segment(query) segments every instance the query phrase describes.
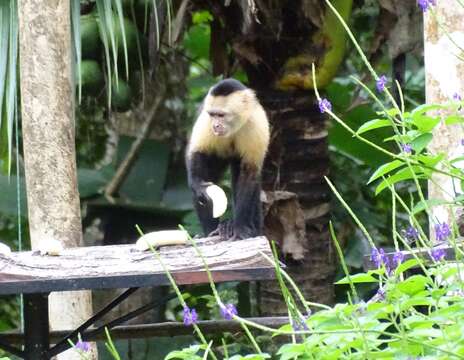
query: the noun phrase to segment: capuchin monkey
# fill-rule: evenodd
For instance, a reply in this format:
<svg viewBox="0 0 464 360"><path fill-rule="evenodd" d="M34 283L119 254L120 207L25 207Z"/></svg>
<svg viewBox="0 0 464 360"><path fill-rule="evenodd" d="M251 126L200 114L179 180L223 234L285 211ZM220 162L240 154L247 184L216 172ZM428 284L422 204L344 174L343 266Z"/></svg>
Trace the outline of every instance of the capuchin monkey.
<svg viewBox="0 0 464 360"><path fill-rule="evenodd" d="M226 79L219 82L210 89L204 100L201 112L194 125L187 150L186 159L189 185L193 193L194 206L202 225L205 237L217 235L234 240L243 239L262 235L263 220L260 200L261 182L261 171L270 139L268 119L254 92L235 79ZM219 181L227 166L231 167L233 199L233 219L219 223L218 219L213 216L213 202L206 189Z"/></svg>

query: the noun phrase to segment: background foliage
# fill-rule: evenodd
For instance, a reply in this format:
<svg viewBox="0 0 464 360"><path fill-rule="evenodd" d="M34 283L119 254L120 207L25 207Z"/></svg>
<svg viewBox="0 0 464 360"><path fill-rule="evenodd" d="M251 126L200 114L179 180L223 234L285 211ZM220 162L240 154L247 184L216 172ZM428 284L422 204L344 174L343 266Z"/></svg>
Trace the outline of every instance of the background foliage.
<svg viewBox="0 0 464 360"><path fill-rule="evenodd" d="M157 8L157 17L153 15L153 3L149 0L125 0L120 3L101 0L80 0L80 11L74 10L73 16L76 56L83 59L76 64L76 94L79 104L76 111L79 186L87 225L90 230L96 221L112 223L107 214L122 210L124 215L143 212L156 219L161 229L181 222L193 233L197 233L199 228L190 203L190 193L186 186L183 164L183 150L187 133L196 115L199 103L207 90L217 79L213 76L209 59L212 14L205 11L192 13L185 22L182 33L172 11L174 5L168 0ZM331 157L331 176L340 191L381 246L391 246L391 196L386 193L374 196L375 185L365 185L374 168L387 161L385 156L353 138L339 124L331 123L329 130ZM18 229L22 230L22 244L27 247L26 211L21 163L13 158L13 175L8 176L8 143L14 150L14 140L7 128L14 127L15 88L6 86L15 75L14 58L15 46L0 48L0 54L14 54L0 59L0 106L0 113L7 113L0 127L0 162L4 171L0 179L0 240L18 249ZM371 82L355 52L350 52L338 77L325 91L336 112L354 128L359 128L366 120L375 118L377 107L367 100L367 94L348 81L349 74ZM101 193L111 178L137 132L126 135L114 124L134 121L136 129L140 126L152 98L166 91L163 108L159 111L152 135L141 150L138 161L127 179L115 204L109 203ZM378 1L357 1L351 20L353 30L365 49L371 49L376 68L387 74L392 72L392 64L387 42L378 47L378 26L383 17ZM360 270L362 256L370 250L363 237L342 209L335 205L333 213L336 227L349 267ZM405 94L408 106L423 103L424 74L421 62L422 55L420 51L406 56ZM0 44L14 44L4 39L16 36L14 15L4 1L0 6ZM0 330L18 327L18 300L9 298L0 306ZM192 290L187 300L206 318L219 316L211 298L199 296L202 289ZM367 137L378 143L390 134L388 129L382 128L369 133ZM179 319L182 309L177 302L164 311L169 319ZM235 283L220 289L226 298L236 299ZM399 192L414 198L416 191L405 185ZM149 51L157 50L157 64L150 63ZM238 68L234 76L245 81L245 75ZM125 242L137 236L131 228ZM406 223L408 216L400 214ZM339 294L341 299L346 295L344 291ZM143 347L135 342L130 346ZM138 351L126 348L127 353ZM366 286L366 297L371 288ZM176 32L183 34L175 39Z"/></svg>

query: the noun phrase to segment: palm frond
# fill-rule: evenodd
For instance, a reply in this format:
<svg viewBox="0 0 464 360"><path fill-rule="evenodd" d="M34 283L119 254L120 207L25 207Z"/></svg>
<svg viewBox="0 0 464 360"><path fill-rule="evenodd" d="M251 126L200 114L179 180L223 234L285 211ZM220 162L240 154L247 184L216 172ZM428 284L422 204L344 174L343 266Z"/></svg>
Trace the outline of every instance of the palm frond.
<svg viewBox="0 0 464 360"><path fill-rule="evenodd" d="M8 61L8 55L9 33L9 6L6 2L4 3L0 3L0 129L2 129L3 115L3 108L4 98L6 83L6 73ZM1 143L0 146L1 149Z"/></svg>
<svg viewBox="0 0 464 360"><path fill-rule="evenodd" d="M9 42L8 65L8 69L6 87L6 114L7 122L8 144L8 174L10 174L11 170L12 138L13 140L13 127L17 112L17 71L18 49L18 43L17 0L10 0L10 21Z"/></svg>
<svg viewBox="0 0 464 360"><path fill-rule="evenodd" d="M18 43L17 0L10 0L9 2L5 1L0 3L0 133L0 155L5 165L4 169L10 174L11 168L12 138L13 140L13 126L17 116L17 65Z"/></svg>
<svg viewBox="0 0 464 360"><path fill-rule="evenodd" d="M127 43L125 30L124 19L124 14L123 12L121 0L114 0L116 7L119 24L121 31L122 43L124 54L125 65L126 75L126 79L130 78L129 77L128 55L127 48Z"/></svg>
<svg viewBox="0 0 464 360"><path fill-rule="evenodd" d="M77 71L78 96L78 103L81 103L82 92L82 88L81 57L81 46L80 23L80 0L71 0L71 15L72 33L74 53L74 63L76 67Z"/></svg>

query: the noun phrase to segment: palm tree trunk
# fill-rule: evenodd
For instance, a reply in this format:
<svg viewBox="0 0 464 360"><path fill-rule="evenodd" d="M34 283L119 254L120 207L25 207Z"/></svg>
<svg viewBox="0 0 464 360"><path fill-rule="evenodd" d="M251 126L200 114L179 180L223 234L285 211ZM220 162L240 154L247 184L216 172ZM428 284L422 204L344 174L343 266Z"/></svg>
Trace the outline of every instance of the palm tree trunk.
<svg viewBox="0 0 464 360"><path fill-rule="evenodd" d="M72 78L72 66L70 10L70 0L51 1L47 0L19 0L20 66L22 114L22 122L30 233L32 249L37 249L43 241L58 240L65 248L82 246L82 232L79 195L77 185L74 128L74 96ZM69 329L78 326L92 315L91 292L79 292L53 293L50 297L50 319L52 330ZM57 357L60 359L81 359L78 353L71 350ZM88 359L97 359L96 347L93 347Z"/></svg>
<svg viewBox="0 0 464 360"><path fill-rule="evenodd" d="M274 203L277 211L268 211L265 219L267 236L278 243L282 260L286 263L288 271L308 300L329 304L333 302L333 281L335 269L332 249L328 231L329 209L329 191L324 179L329 170L327 127L326 117L319 112L314 95L309 92L289 92L274 91L270 92L259 92L259 96L268 114L272 129L271 143L263 174L263 188L269 198L283 191L295 194L295 197L281 196L282 201ZM277 282L262 282L260 288L260 310L265 315L287 314L287 309L282 299Z"/></svg>

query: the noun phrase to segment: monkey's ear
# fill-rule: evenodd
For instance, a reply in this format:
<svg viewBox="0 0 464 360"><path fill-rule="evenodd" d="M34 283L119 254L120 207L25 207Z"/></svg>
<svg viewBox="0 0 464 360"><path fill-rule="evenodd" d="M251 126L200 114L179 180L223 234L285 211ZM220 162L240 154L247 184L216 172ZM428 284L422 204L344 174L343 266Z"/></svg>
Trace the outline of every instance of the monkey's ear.
<svg viewBox="0 0 464 360"><path fill-rule="evenodd" d="M256 94L254 90L248 88L242 92L245 94L245 98L249 101L255 101L256 99Z"/></svg>

